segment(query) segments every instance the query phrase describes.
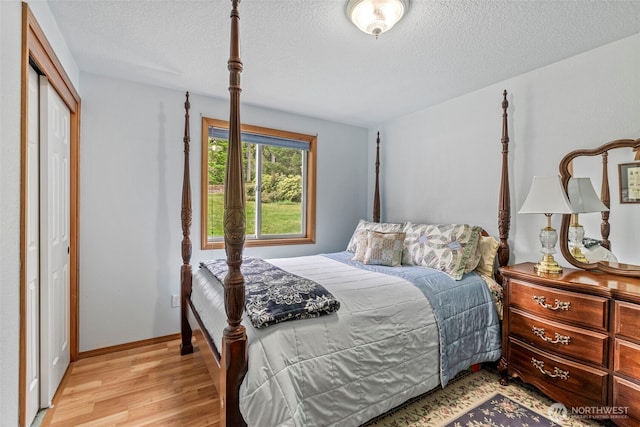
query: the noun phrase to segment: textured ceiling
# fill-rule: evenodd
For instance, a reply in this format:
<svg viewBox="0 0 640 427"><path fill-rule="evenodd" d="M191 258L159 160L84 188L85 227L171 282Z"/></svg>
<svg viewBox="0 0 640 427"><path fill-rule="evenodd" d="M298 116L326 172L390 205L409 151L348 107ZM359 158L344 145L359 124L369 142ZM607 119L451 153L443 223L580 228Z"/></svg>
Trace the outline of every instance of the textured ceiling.
<svg viewBox="0 0 640 427"><path fill-rule="evenodd" d="M415 111L640 32L640 1L568 0L493 1L489 0L412 0L406 17L392 29L378 38L362 33L346 19L344 0L243 0L240 4L241 57L244 64L241 102L365 127ZM229 1L160 0L49 0L49 5L79 67L83 71L224 98L228 98Z"/></svg>

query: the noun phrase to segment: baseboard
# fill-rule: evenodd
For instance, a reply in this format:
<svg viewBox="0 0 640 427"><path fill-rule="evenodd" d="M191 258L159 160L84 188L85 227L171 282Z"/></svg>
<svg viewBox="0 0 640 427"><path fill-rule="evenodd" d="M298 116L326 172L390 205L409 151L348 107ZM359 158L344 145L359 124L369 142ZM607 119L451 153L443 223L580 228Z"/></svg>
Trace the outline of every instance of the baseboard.
<svg viewBox="0 0 640 427"><path fill-rule="evenodd" d="M121 351L133 349L149 345L162 343L182 338L181 337L180 333L153 338L122 344L86 351L78 353L78 360L86 358L104 355Z"/></svg>

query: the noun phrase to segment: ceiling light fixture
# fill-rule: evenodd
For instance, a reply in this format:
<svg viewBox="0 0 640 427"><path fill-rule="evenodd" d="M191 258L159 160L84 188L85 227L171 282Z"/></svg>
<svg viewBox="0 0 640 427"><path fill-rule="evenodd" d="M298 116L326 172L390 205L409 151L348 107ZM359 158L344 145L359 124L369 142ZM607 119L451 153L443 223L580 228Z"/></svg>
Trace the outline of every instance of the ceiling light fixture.
<svg viewBox="0 0 640 427"><path fill-rule="evenodd" d="M390 30L404 15L408 8L409 0L348 0L346 10L348 18L362 31L376 36Z"/></svg>

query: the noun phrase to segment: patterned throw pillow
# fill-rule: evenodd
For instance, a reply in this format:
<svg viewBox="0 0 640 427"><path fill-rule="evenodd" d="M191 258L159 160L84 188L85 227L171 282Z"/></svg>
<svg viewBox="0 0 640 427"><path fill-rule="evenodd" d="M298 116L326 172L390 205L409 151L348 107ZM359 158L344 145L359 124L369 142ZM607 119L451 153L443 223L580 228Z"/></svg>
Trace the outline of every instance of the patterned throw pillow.
<svg viewBox="0 0 640 427"><path fill-rule="evenodd" d="M367 248L368 236L369 231L364 228L356 231L356 248L354 257L352 259L353 261L364 262L364 260Z"/></svg>
<svg viewBox="0 0 640 427"><path fill-rule="evenodd" d="M476 249L474 253L470 254L470 255L465 265L464 274L468 273L476 269L477 265L478 266L481 259L480 247L480 239L476 246ZM482 236L482 231L480 237L481 240Z"/></svg>
<svg viewBox="0 0 640 427"><path fill-rule="evenodd" d="M432 225L407 223L404 228L406 235L403 253L402 264L424 266L443 271L456 280L460 280L465 272L469 259L475 256L482 228L465 224L446 224Z"/></svg>
<svg viewBox="0 0 640 427"><path fill-rule="evenodd" d="M384 233L373 231L368 231L367 247L363 263L365 264L391 266L394 267L401 265L405 234L404 232L390 233Z"/></svg>
<svg viewBox="0 0 640 427"><path fill-rule="evenodd" d="M480 256L480 260L476 268L477 272L486 276L493 277L495 269L495 260L500 243L490 236L481 236L478 245Z"/></svg>
<svg viewBox="0 0 640 427"><path fill-rule="evenodd" d="M394 232L402 232L404 224L388 223L381 223L371 222L361 219L358 224L349 242L346 250L355 253L358 245L357 239L357 235L358 231L363 230L369 230L381 232L385 233Z"/></svg>

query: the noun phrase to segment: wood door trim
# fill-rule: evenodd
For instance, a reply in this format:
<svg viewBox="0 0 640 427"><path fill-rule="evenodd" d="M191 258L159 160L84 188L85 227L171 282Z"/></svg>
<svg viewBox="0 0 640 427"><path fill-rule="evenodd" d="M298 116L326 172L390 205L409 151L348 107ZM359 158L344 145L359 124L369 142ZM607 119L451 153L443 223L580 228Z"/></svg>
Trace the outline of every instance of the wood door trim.
<svg viewBox="0 0 640 427"><path fill-rule="evenodd" d="M70 248L70 329L69 334L71 362L77 360L79 347L78 336L79 329L78 324L78 235L79 225L78 221L79 205L79 153L81 100L70 79L27 4L22 2L21 83L21 142L20 245L20 278L19 363L19 410L18 421L20 426L25 426L26 421L26 273L24 268L26 259L26 184L28 128L28 70L32 61L40 72L47 76L53 86L70 110Z"/></svg>

